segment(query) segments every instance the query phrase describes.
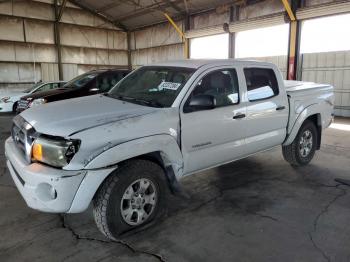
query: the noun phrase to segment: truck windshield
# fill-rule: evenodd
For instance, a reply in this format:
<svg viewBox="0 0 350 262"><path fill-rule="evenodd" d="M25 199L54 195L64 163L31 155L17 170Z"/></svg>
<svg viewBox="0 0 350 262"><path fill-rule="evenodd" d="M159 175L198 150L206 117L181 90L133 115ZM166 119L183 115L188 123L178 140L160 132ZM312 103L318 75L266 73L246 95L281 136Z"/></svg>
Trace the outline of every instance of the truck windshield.
<svg viewBox="0 0 350 262"><path fill-rule="evenodd" d="M92 73L88 73L80 75L74 78L68 82L62 87L64 88L78 88L83 86L89 82L97 76L99 74L96 72Z"/></svg>
<svg viewBox="0 0 350 262"><path fill-rule="evenodd" d="M133 72L117 84L107 95L118 99L154 107L170 107L181 90L195 70L191 68L167 67L157 67L145 66Z"/></svg>

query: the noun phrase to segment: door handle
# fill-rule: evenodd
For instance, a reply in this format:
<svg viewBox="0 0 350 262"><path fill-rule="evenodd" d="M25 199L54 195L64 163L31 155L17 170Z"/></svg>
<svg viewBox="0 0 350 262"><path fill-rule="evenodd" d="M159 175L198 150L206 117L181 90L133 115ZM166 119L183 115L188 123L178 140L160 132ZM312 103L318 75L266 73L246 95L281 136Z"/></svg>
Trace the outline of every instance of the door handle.
<svg viewBox="0 0 350 262"><path fill-rule="evenodd" d="M237 113L234 117L233 115L233 119L241 119L246 117L246 115L242 113Z"/></svg>
<svg viewBox="0 0 350 262"><path fill-rule="evenodd" d="M282 110L286 109L285 108L285 106L278 106L276 109L277 111Z"/></svg>

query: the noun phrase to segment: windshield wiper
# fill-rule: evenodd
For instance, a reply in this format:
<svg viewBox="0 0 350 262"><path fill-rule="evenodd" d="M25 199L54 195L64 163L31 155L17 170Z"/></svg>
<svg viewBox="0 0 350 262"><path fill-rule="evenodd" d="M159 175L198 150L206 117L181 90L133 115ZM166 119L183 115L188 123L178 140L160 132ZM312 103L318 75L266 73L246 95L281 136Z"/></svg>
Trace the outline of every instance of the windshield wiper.
<svg viewBox="0 0 350 262"><path fill-rule="evenodd" d="M142 99L136 99L135 97L135 101L142 103L146 105L148 105L154 107L161 107L159 108L165 107L162 104L156 101L150 101Z"/></svg>
<svg viewBox="0 0 350 262"><path fill-rule="evenodd" d="M115 98L119 100L126 101L136 102L141 104L150 106L155 107L165 107L162 104L156 101L150 101L143 99L131 97L119 95L115 95L108 93L107 93L104 95Z"/></svg>
<svg viewBox="0 0 350 262"><path fill-rule="evenodd" d="M153 107L157 107L161 108L165 107L162 104L156 101L149 101L144 99L131 97L127 96L119 95L115 95L110 93L106 93L103 95L110 97L120 100L125 101L134 102L145 105Z"/></svg>

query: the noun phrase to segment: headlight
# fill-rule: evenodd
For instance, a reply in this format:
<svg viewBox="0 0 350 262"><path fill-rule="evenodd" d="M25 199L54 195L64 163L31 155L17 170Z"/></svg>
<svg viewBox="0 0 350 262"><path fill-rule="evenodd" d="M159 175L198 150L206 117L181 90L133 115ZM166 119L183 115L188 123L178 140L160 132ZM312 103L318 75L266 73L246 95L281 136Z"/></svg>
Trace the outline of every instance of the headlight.
<svg viewBox="0 0 350 262"><path fill-rule="evenodd" d="M4 97L0 99L0 102L6 103L11 101L9 101L10 99L10 97Z"/></svg>
<svg viewBox="0 0 350 262"><path fill-rule="evenodd" d="M47 103L47 100L42 98L38 99L36 99L32 101L29 105L29 107L35 106Z"/></svg>
<svg viewBox="0 0 350 262"><path fill-rule="evenodd" d="M52 138L40 136L33 142L32 154L32 158L37 161L45 163L52 166L59 167L63 167L69 164L69 163L75 154L79 149L80 145L80 140L66 140L62 138Z"/></svg>

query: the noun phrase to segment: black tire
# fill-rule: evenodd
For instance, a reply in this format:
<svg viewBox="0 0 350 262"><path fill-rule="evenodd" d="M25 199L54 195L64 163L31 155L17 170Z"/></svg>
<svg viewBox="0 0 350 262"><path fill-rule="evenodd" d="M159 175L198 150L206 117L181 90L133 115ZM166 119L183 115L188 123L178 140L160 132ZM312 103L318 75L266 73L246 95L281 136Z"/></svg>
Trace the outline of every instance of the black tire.
<svg viewBox="0 0 350 262"><path fill-rule="evenodd" d="M15 102L12 109L13 113L16 113L17 111L18 102Z"/></svg>
<svg viewBox="0 0 350 262"><path fill-rule="evenodd" d="M142 227L154 220L160 217L163 213L166 199L166 195L168 191L164 171L160 166L153 162L145 160L132 160L124 163L112 174L103 182L96 194L93 201L93 212L96 224L99 230L108 238L112 240L116 240L123 234L137 228ZM141 179L146 179L152 182L157 192L156 196L157 200L155 203L153 210L147 218L138 225L129 225L122 216L121 205L124 193L136 181Z"/></svg>
<svg viewBox="0 0 350 262"><path fill-rule="evenodd" d="M286 146L282 146L282 151L284 159L294 166L303 166L308 164L313 158L317 147L318 135L317 130L315 125L312 121L306 120L303 124L298 132L298 133L294 140L291 144ZM303 134L307 131L311 132L312 136L312 146L308 155L304 156L302 154L299 147Z"/></svg>

